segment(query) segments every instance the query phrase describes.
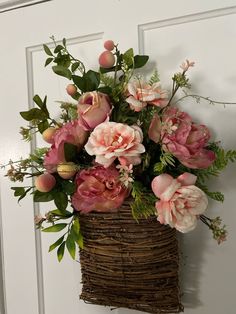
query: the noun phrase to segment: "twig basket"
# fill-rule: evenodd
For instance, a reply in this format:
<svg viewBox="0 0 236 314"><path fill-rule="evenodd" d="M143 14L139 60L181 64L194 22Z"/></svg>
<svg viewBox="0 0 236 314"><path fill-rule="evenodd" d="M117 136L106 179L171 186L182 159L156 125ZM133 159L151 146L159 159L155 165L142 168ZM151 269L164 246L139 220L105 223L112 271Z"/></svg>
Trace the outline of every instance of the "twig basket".
<svg viewBox="0 0 236 314"><path fill-rule="evenodd" d="M123 307L151 313L178 313L184 310L180 302L179 279L179 259L178 244L175 230L158 223L155 217L151 217L147 219L142 219L137 223L132 216L129 200L121 206L118 212L112 213L92 213L80 216L81 227L84 238L84 249L80 251L80 257L83 289L80 297L84 302L115 307Z"/></svg>

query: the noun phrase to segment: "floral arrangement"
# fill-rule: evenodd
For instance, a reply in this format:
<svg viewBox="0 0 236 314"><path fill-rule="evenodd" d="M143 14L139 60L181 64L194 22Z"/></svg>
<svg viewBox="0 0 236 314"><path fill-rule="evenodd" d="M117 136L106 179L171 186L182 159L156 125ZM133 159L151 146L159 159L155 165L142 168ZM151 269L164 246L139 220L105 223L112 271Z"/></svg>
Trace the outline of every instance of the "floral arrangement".
<svg viewBox="0 0 236 314"><path fill-rule="evenodd" d="M130 197L130 206L134 219L138 220L142 216L156 215L159 222L185 233L194 229L198 221L202 221L213 232L213 236L219 244L226 239L227 232L219 217L209 218L205 213L208 206L208 197L220 202L224 201L223 193L208 191L207 182L209 177L216 176L231 162L236 161L236 150L225 151L218 142L212 140L208 126L197 123L189 113L181 111L176 105L185 97L193 101L203 98L212 103L211 99L189 94L190 84L187 73L195 64L187 60L180 66L181 70L172 76L172 91L167 91L162 88L157 70L147 80L137 71L148 62L148 55L135 55L132 48L123 53L113 41L109 40L104 43L105 50L98 58L100 67L98 71L91 70L87 71L82 61L72 56L68 50L65 39L58 45L52 37L56 49L51 49L45 44L44 49L47 56L45 66L53 63L52 69L56 74L67 78L70 82L65 89L71 97L71 102L60 102L61 115L58 121L51 117L47 107L47 97L41 99L38 95L34 96L35 108L19 113L30 124L26 127L22 127L20 132L26 141L31 141L37 131L41 133L43 138L51 146L44 148L38 148L27 157L16 162L12 161L2 167L9 167L6 175L14 182L21 182L26 178L34 178L32 186L12 187L15 196L21 200L28 194L33 194L34 202L45 202L54 201L57 208L35 218L35 224L44 232L63 232L57 241L50 246L49 251L57 248L58 261L62 259L66 247L73 259L75 258L77 244L83 249L83 236L80 230L80 214L88 214L93 211L105 212L118 210L126 198ZM178 98L180 89L184 94Z"/></svg>

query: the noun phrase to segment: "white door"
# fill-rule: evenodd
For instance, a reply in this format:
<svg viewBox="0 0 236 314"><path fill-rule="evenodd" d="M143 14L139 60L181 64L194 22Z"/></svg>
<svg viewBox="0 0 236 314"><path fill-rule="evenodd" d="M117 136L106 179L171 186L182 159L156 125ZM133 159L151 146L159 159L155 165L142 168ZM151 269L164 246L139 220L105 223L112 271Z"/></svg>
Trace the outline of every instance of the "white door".
<svg viewBox="0 0 236 314"><path fill-rule="evenodd" d="M196 67L190 72L194 91L200 94L217 100L236 101L235 85L236 81L236 0L230 0L187 0L172 1L148 0L102 0L98 1L68 0L55 0L41 3L23 8L0 13L0 131L1 145L0 163L7 163L10 158L14 160L28 154L30 148L28 144L20 140L19 128L24 124L18 113L32 106L32 96L37 93L42 96L48 95L50 110L56 112L56 100L66 100L65 86L66 81L55 76L49 68L44 68L45 55L41 44L51 42L49 38L52 34L59 40L66 36L71 52L84 60L87 66L96 68L98 56L103 49L103 40L113 39L123 51L131 47L137 52L149 54L153 65L157 64L164 87L170 88L171 75L177 70L180 63L186 58L196 61ZM110 309L97 306L87 305L79 299L80 287L80 264L71 260L67 255L59 265L54 254L47 252L49 244L53 242L52 235L35 233L33 220L34 214L38 209L29 198L23 200L19 206L10 189L11 184L4 176L5 171L1 170L0 194L1 208L1 231L0 238L2 242L4 291L0 296L5 297L5 314L55 314L110 313ZM224 192L226 200L223 205L212 203L208 214L214 216L221 215L228 227L229 237L227 242L218 247L205 227L199 224L198 229L180 238L184 259L182 268L183 300L186 314L234 314L236 306L235 290L236 270L235 272L236 256L235 242L236 234L236 192L236 165L231 165L220 178L211 182L211 188ZM199 104L190 101L183 106L197 119L212 128L214 137L220 139L226 148L236 148L235 132L236 105L210 105L204 101ZM5 11L9 3L22 3L31 1L1 1ZM117 308L114 313L123 314L136 312Z"/></svg>

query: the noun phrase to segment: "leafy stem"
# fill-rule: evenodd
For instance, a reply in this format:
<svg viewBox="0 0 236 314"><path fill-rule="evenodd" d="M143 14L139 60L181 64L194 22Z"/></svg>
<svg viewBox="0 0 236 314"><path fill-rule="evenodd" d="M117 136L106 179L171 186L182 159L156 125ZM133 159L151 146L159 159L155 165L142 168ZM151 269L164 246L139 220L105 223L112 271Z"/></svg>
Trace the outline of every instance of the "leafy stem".
<svg viewBox="0 0 236 314"><path fill-rule="evenodd" d="M193 98L198 102L201 100L199 99L203 99L207 101L211 104L225 104L223 105L230 104L236 104L236 102L227 102L212 100L212 99L208 97L202 96L195 94L184 94L186 95L182 97L177 100L176 103L180 102L181 101L186 98L191 97Z"/></svg>

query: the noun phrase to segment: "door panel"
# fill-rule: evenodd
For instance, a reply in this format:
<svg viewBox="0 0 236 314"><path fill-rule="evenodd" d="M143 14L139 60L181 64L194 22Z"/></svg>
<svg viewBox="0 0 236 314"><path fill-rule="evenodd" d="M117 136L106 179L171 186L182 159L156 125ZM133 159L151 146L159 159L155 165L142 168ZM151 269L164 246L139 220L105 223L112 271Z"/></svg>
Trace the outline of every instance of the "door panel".
<svg viewBox="0 0 236 314"><path fill-rule="evenodd" d="M219 100L236 101L235 90L235 59L236 5L235 1L192 1L171 1L147 0L144 4L134 0L102 0L98 1L66 0L56 0L0 14L1 51L0 66L0 90L1 112L0 119L1 135L1 163L6 163L11 157L14 161L21 156L25 157L30 149L29 143L20 142L19 129L24 123L17 113L33 106L32 97L36 93L43 97L47 93L50 112L57 114L58 105L55 100L70 100L64 91L67 81L54 75L49 67L44 68L45 56L41 45L50 41L49 36L54 35L57 40L67 37L69 50L84 62L87 67L97 69L97 57L103 49L102 45L104 40L111 39L118 43L122 51L134 46L135 51L150 55L152 69L157 65L164 88L169 88L171 76L185 58L196 61L196 66L191 71L190 76L194 92ZM11 183L3 176L5 171L1 170L1 186L0 184L6 304L8 314L63 314L108 313L111 309L87 304L79 300L80 287L80 269L78 261L74 262L67 255L61 263L57 262L54 252L48 253L48 247L54 240L52 235L34 232L33 215L39 211L43 213L52 208L53 204L48 204L38 207L29 199L23 200L19 206L10 189ZM212 203L209 209L209 215L216 216L220 214L228 226L230 235L228 241L218 248L205 227L199 224L198 228L189 234L180 237L181 247L183 254L182 278L184 295L183 300L186 314L219 314L224 313L233 314L236 306L234 285L236 254L233 240L236 235L234 226L236 221L235 206L236 168L234 164L217 180L211 182L211 190L222 190L226 199L223 205ZM198 104L191 100L183 103L182 107L189 111L195 119L207 124L212 130L214 137L220 139L226 148L235 147L235 127L236 105L209 105L205 100ZM124 314L136 312L117 308L114 313ZM45 145L38 136L34 145ZM147 66L145 74L150 75L151 69Z"/></svg>

